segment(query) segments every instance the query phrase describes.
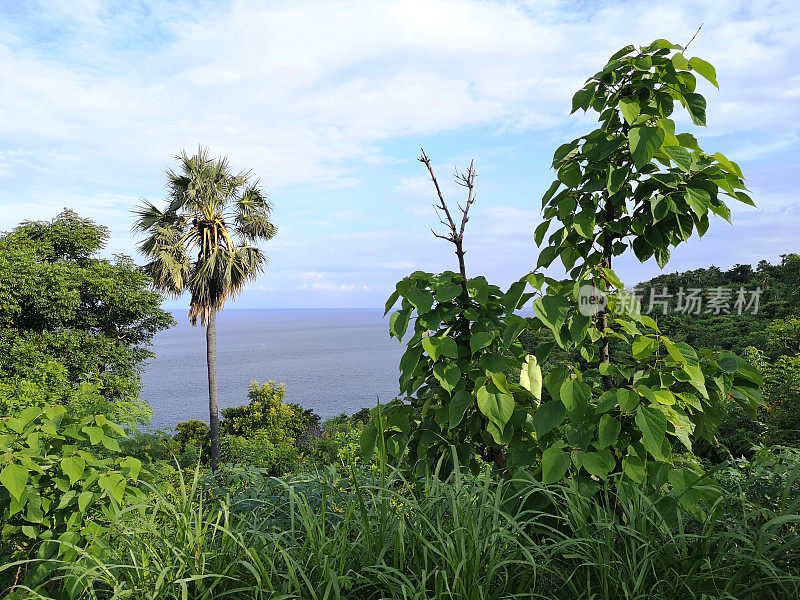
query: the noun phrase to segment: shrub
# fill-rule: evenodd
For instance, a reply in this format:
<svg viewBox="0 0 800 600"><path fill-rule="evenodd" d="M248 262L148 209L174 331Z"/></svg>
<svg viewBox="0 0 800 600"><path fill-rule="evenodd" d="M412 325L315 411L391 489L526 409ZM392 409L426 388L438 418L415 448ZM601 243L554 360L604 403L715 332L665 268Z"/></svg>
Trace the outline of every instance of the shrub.
<svg viewBox="0 0 800 600"><path fill-rule="evenodd" d="M191 453L195 455L199 453L204 465L210 460L210 448L209 427L205 422L198 420L190 420L185 422L181 422L176 425L177 432L173 438L178 445L178 449L181 454Z"/></svg>
<svg viewBox="0 0 800 600"><path fill-rule="evenodd" d="M298 455L297 448L289 443L274 443L272 433L267 430L260 430L250 433L246 436L226 435L221 439L222 453L222 458L224 462L243 465L250 465L264 470L272 476L284 475L293 471L297 463Z"/></svg>
<svg viewBox="0 0 800 600"><path fill-rule="evenodd" d="M228 408L221 411L223 418L220 425L221 435L247 436L257 431L267 432L271 440L275 443L291 440L294 444L306 430L308 423L302 408L298 404L285 404L285 385L270 381L260 385L254 380L248 390L249 405Z"/></svg>
<svg viewBox="0 0 800 600"><path fill-rule="evenodd" d="M70 546L89 542L103 533L116 505L140 497L139 491L128 483L139 475L141 462L133 457L97 458L101 454L120 451L118 440L125 437L124 430L102 415L82 417L73 417L63 405L49 405L45 407L28 407L17 416L0 419L0 514L2 518L2 555L8 557L37 555L43 559L58 555L70 555Z"/></svg>

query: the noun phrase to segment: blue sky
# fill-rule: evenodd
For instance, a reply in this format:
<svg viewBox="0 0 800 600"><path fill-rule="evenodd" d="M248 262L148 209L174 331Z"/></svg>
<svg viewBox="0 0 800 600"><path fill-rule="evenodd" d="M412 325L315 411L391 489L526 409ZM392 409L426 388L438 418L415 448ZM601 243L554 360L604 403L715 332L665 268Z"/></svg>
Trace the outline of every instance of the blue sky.
<svg viewBox="0 0 800 600"><path fill-rule="evenodd" d="M463 197L448 175L476 158L479 191L466 236L467 270L504 286L535 266L537 251L531 235L540 218L540 198L554 176L547 169L553 149L592 127L586 116L568 115L571 95L616 50L628 43L645 44L660 36L685 44L702 22L704 26L689 51L715 64L721 89L702 87L708 99L708 128L698 134L706 151L721 151L740 162L759 208L734 207L734 225L716 221L704 238L675 251L667 271L770 259L800 248L800 62L800 3L755 1L591 2L405 1L225 2L58 0L4 0L0 8L0 229L8 230L22 219L49 219L66 206L113 229L107 253L135 253L130 210L139 198L163 198L166 171L178 150L204 144L215 154L228 156L235 169L251 169L273 200L279 236L265 246L271 265L234 305L238 307L379 307L398 279L412 270L456 269L451 247L431 236L433 190L417 157L422 146L431 157L452 203ZM626 282L633 283L659 273L656 263L622 259L617 267Z"/></svg>

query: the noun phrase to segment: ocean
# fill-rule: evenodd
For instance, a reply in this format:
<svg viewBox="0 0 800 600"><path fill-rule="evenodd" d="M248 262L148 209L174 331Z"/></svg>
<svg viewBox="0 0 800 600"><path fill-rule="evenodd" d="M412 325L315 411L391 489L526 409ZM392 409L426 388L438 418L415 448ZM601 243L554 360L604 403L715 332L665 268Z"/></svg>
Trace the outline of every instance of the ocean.
<svg viewBox="0 0 800 600"><path fill-rule="evenodd" d="M217 318L219 409L248 403L247 392L250 382L274 380L286 384L286 401L311 408L324 419L345 412L350 414L364 407L375 407L379 396L382 403L393 399L398 393L398 366L404 347L388 335L388 320L379 309L224 309ZM151 427L171 428L178 422L191 419L208 420L208 410L205 329L188 325L185 310L172 312L179 325L155 335L152 349L156 356L148 362L142 377L142 396L154 410Z"/></svg>

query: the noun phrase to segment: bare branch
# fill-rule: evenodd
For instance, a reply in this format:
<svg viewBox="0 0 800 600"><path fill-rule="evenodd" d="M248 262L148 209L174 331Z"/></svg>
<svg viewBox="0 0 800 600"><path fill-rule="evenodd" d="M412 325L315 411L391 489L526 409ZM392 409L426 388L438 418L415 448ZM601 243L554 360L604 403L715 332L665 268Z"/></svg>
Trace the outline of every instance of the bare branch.
<svg viewBox="0 0 800 600"><path fill-rule="evenodd" d="M697 36L702 28L703 24L702 21L700 25L698 28L695 33L690 40L684 47L685 51L694 40Z"/></svg>
<svg viewBox="0 0 800 600"><path fill-rule="evenodd" d="M449 235L438 234L431 228L434 237L448 241L454 244L456 248L455 252L458 258L460 272L464 279L463 285L466 286L466 273L465 275L463 240L466 225L469 220L468 212L475 201L474 189L476 174L474 167L474 160L472 160L466 172L460 172L455 168L453 176L457 185L467 188L467 200L464 206L457 202L456 204L462 215L460 224L458 227L453 219L436 177L429 158L421 148L421 155L418 160L426 166L434 184L439 203L433 205L434 209L441 224L449 230Z"/></svg>

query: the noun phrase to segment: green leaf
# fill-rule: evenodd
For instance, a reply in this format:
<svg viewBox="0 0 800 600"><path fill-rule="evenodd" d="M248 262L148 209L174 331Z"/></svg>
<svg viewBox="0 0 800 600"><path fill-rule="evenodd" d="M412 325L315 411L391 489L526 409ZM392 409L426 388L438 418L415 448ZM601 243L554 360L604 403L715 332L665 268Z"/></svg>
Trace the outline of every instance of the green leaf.
<svg viewBox="0 0 800 600"><path fill-rule="evenodd" d="M621 412L629 412L635 409L639 402L639 395L635 390L621 388L617 390L617 403L619 404Z"/></svg>
<svg viewBox="0 0 800 600"><path fill-rule="evenodd" d="M546 206L549 200L550 200L561 185L561 183L558 179L551 184L551 185L545 194L542 199L542 209Z"/></svg>
<svg viewBox="0 0 800 600"><path fill-rule="evenodd" d="M504 372L508 365L508 362L506 358L497 352L489 352L480 356L479 363L481 368L486 371L500 373Z"/></svg>
<svg viewBox="0 0 800 600"><path fill-rule="evenodd" d="M561 481L564 477L569 467L570 461L569 455L562 450L559 446L553 445L546 449L542 455L542 479L544 484L552 484Z"/></svg>
<svg viewBox="0 0 800 600"><path fill-rule="evenodd" d="M707 214L711 198L709 192L701 188L687 187L685 197L686 201L697 216L700 217Z"/></svg>
<svg viewBox="0 0 800 600"><path fill-rule="evenodd" d="M587 452L583 458L583 466L590 474L602 479L605 479L608 474L614 469L615 461L612 453L608 450L602 450L598 452Z"/></svg>
<svg viewBox="0 0 800 600"><path fill-rule="evenodd" d="M66 457L62 459L60 463L63 473L68 476L71 485L80 479L84 472L86 464L85 460L77 455L73 457Z"/></svg>
<svg viewBox="0 0 800 600"><path fill-rule="evenodd" d="M632 356L637 359L642 359L647 357L654 353L659 343L655 339L645 336L641 336L634 341L631 346Z"/></svg>
<svg viewBox="0 0 800 600"><path fill-rule="evenodd" d="M360 447L365 460L369 460L374 453L378 432L376 428L373 424L369 424L360 435L359 440Z"/></svg>
<svg viewBox="0 0 800 600"><path fill-rule="evenodd" d="M458 297L462 293L463 289L460 285L452 283L445 283L438 287L437 288L435 296L436 301L442 303L451 301Z"/></svg>
<svg viewBox="0 0 800 600"><path fill-rule="evenodd" d="M716 75L715 68L709 63L697 57L694 57L688 60L688 66L710 82L719 90L719 86L716 80Z"/></svg>
<svg viewBox="0 0 800 600"><path fill-rule="evenodd" d="M440 339L433 337L424 337L422 340L422 346L425 351L430 357L434 362L438 360L439 354Z"/></svg>
<svg viewBox="0 0 800 600"><path fill-rule="evenodd" d="M593 211L583 211L575 215L573 222L573 226L576 232L582 237L586 239L592 239L595 222L595 215ZM562 259L564 255L562 252Z"/></svg>
<svg viewBox="0 0 800 600"><path fill-rule="evenodd" d="M713 155L714 159L728 170L738 177L743 178L742 172L738 164L734 162L729 160L724 154L718 152Z"/></svg>
<svg viewBox="0 0 800 600"><path fill-rule="evenodd" d="M430 311L434 300L433 295L429 292L416 287L409 289L405 296L412 305L416 308L419 315L425 314Z"/></svg>
<svg viewBox="0 0 800 600"><path fill-rule="evenodd" d="M620 98L619 105L622 113L628 124L632 126L640 114L640 107L638 101L630 97Z"/></svg>
<svg viewBox="0 0 800 600"><path fill-rule="evenodd" d="M623 459L622 466L623 472L632 480L636 483L640 484L644 482L646 475L646 468L645 456L639 454L633 445L629 445L626 457Z"/></svg>
<svg viewBox="0 0 800 600"><path fill-rule="evenodd" d="M452 392L461 377L461 371L455 363L451 362L446 364L441 362L435 364L433 368L434 375L439 381L443 388L449 392Z"/></svg>
<svg viewBox="0 0 800 600"><path fill-rule="evenodd" d="M684 95L690 115L694 124L701 126L706 126L706 100L702 95L695 93L688 93Z"/></svg>
<svg viewBox="0 0 800 600"><path fill-rule="evenodd" d="M391 335L401 341L408 327L410 316L410 311L403 309L395 311L392 315L391 314L389 327Z"/></svg>
<svg viewBox="0 0 800 600"><path fill-rule="evenodd" d="M580 184L582 177L580 167L576 161L570 161L563 165L557 172L558 179L568 187L572 188L576 187Z"/></svg>
<svg viewBox="0 0 800 600"><path fill-rule="evenodd" d="M625 168L610 166L609 168L606 186L611 195L617 193L622 187L628 174L628 170Z"/></svg>
<svg viewBox="0 0 800 600"><path fill-rule="evenodd" d="M569 411L581 410L588 405L588 400L591 396L591 390L590 386L580 381L573 379L569 379L563 383L560 389L560 399Z"/></svg>
<svg viewBox="0 0 800 600"><path fill-rule="evenodd" d="M479 410L502 431L513 414L515 403L513 396L501 392L495 389L491 391L488 386L484 385L477 389L477 402Z"/></svg>
<svg viewBox="0 0 800 600"><path fill-rule="evenodd" d="M692 164L692 157L686 148L679 146L663 146L662 149L669 157L674 162L685 172L690 172Z"/></svg>
<svg viewBox="0 0 800 600"><path fill-rule="evenodd" d="M80 512L85 512L87 507L94 497L93 493L89 491L82 491L78 496L78 507Z"/></svg>
<svg viewBox="0 0 800 600"><path fill-rule="evenodd" d="M598 432L598 440L600 448L605 448L616 443L618 437L621 430L621 423L610 415L604 414L599 421Z"/></svg>
<svg viewBox="0 0 800 600"><path fill-rule="evenodd" d="M635 165L640 169L647 165L662 146L665 136L663 129L659 127L642 126L638 126L631 129L629 133L629 144L631 152Z"/></svg>
<svg viewBox="0 0 800 600"><path fill-rule="evenodd" d="M536 227L534 235L534 240L537 246L541 246L543 240L549 228L551 221L549 220L545 220Z"/></svg>
<svg viewBox="0 0 800 600"><path fill-rule="evenodd" d="M503 296L501 299L501 303L504 308L506 313L509 314L516 310L527 285L527 281L525 279L515 282L510 286L508 291Z"/></svg>
<svg viewBox="0 0 800 600"><path fill-rule="evenodd" d="M465 391L461 390L453 395L448 405L449 426L450 430L456 428L462 420L466 410L473 404L473 396Z"/></svg>
<svg viewBox="0 0 800 600"><path fill-rule="evenodd" d="M566 414L566 409L562 402L558 400L551 400L540 405L534 414L532 419L534 428L538 437L540 438L561 424Z"/></svg>
<svg viewBox="0 0 800 600"><path fill-rule="evenodd" d="M559 330L564 323L567 314L571 304L567 299L561 296L551 295L547 295L534 301L533 305L536 317L549 328L555 331Z"/></svg>
<svg viewBox="0 0 800 600"><path fill-rule="evenodd" d="M121 467L127 471L127 476L133 479L137 478L140 472L142 467L142 463L139 459L132 457L127 457L121 461Z"/></svg>
<svg viewBox="0 0 800 600"><path fill-rule="evenodd" d="M400 295L399 289L392 293L385 303L385 308L384 317L394 305L397 301Z"/></svg>
<svg viewBox="0 0 800 600"><path fill-rule="evenodd" d="M531 355L527 355L520 374L520 384L532 394L537 400L541 401L542 383L543 381L541 368L535 356Z"/></svg>
<svg viewBox="0 0 800 600"><path fill-rule="evenodd" d="M26 487L29 477L29 472L27 468L21 465L14 463L9 463L0 473L0 482L9 492L12 497L19 501Z"/></svg>
<svg viewBox="0 0 800 600"><path fill-rule="evenodd" d="M669 460L667 456L663 453L667 424L667 419L662 411L647 406L641 405L638 409L635 418L635 422L642 434L642 441L646 449L656 460L663 461Z"/></svg>
<svg viewBox="0 0 800 600"><path fill-rule="evenodd" d="M483 348L488 346L491 344L493 337L491 332L479 331L470 334L470 349L472 354Z"/></svg>

